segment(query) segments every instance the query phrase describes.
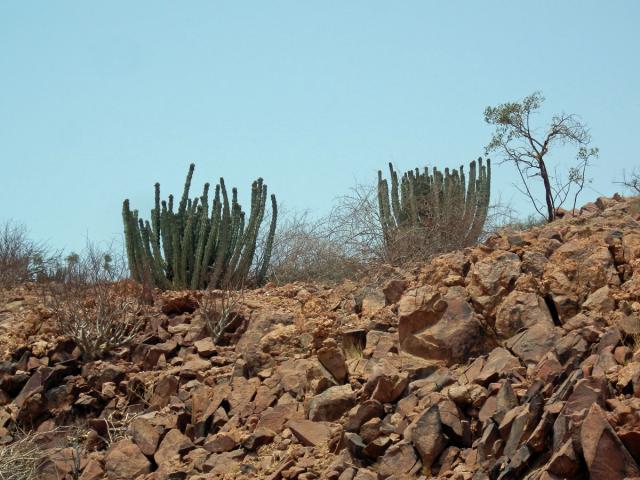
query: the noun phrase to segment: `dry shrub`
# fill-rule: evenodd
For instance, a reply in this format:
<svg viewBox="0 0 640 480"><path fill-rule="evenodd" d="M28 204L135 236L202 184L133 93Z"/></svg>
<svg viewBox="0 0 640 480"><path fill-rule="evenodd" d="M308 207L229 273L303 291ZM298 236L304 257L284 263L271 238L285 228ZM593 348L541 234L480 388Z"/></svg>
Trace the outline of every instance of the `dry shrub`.
<svg viewBox="0 0 640 480"><path fill-rule="evenodd" d="M36 434L26 435L15 441L7 445L0 445L0 480L29 480L38 478L39 474L39 467L42 463L43 457L43 450L37 443L35 438Z"/></svg>
<svg viewBox="0 0 640 480"><path fill-rule="evenodd" d="M8 220L0 226L0 288L11 288L24 283L49 278L55 271L59 264L57 255L50 253L44 244L36 243L29 238L27 230L24 226Z"/></svg>
<svg viewBox="0 0 640 480"><path fill-rule="evenodd" d="M242 319L238 311L244 297L244 290L242 289L235 291L228 288L221 290L209 290L204 292L200 300L200 313L204 321L213 342L216 345L222 344L225 337L225 333L231 328L237 325Z"/></svg>
<svg viewBox="0 0 640 480"><path fill-rule="evenodd" d="M48 283L45 288L45 298L48 305L52 308L59 334L70 337L80 349L83 359L89 361L104 357L111 351L131 342L140 331L143 325L139 318L140 302L136 297L124 294L120 289L114 288L115 282L122 278L125 264L121 261L114 261L114 256L89 245L83 255L72 255L67 258L67 266L60 281Z"/></svg>
<svg viewBox="0 0 640 480"><path fill-rule="evenodd" d="M360 277L371 265L385 261L382 232L378 218L378 213L375 201L375 189L356 184L349 194L336 199L332 208L326 216L314 218L307 212L299 213L281 213L272 254L269 279L278 283L285 283L297 281L315 281L332 283Z"/></svg>

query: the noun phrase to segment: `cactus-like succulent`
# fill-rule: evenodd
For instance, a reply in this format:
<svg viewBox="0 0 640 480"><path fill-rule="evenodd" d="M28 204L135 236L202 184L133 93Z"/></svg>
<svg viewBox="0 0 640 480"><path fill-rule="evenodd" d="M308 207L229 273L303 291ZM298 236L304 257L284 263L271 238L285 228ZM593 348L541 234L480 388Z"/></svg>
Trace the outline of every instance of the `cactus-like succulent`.
<svg viewBox="0 0 640 480"><path fill-rule="evenodd" d="M483 166L483 159L470 162L468 182L466 179L463 167L451 171L447 168L442 172L434 167L431 172L426 168L407 171L400 180L398 174L389 163L391 190L388 181L378 171L378 192L379 214L385 243L390 249L397 238L409 231L420 231L419 241L430 242L434 245L433 251L469 246L477 242L486 220L490 196L490 184L491 172L490 159Z"/></svg>
<svg viewBox="0 0 640 480"><path fill-rule="evenodd" d="M129 267L132 278L165 289L198 289L240 286L248 283L252 265L256 273L254 280L258 284L265 280L274 239L277 216L277 205L275 195L271 195L272 218L260 263L255 266L255 257L259 231L263 220L267 196L267 188L261 177L253 182L250 211L247 219L237 199L237 190L232 188L231 202L223 179L215 186L213 201L209 203L209 186L206 182L201 196L191 199L189 193L195 164L190 164L182 196L176 210L174 206L174 197L170 194L167 201L160 201L160 183L155 183L155 203L148 222L140 219L137 210L131 210L128 198L123 203L123 223Z"/></svg>

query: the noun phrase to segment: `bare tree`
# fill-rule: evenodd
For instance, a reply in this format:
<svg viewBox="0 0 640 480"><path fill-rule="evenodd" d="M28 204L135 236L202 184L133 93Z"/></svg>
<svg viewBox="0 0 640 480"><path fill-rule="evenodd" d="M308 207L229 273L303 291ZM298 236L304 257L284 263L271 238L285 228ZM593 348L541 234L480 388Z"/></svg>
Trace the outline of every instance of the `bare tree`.
<svg viewBox="0 0 640 480"><path fill-rule="evenodd" d="M621 181L615 182L616 183L623 186L636 195L640 194L640 171L634 169L631 173L627 174L627 173L623 171L623 176Z"/></svg>
<svg viewBox="0 0 640 480"><path fill-rule="evenodd" d="M501 154L504 162L511 162L516 166L522 183L520 191L530 199L536 211L550 222L556 218L557 211L568 199L572 199L574 209L579 194L585 186L585 172L590 160L598 155L598 149L589 147L591 138L588 128L576 115L563 113L553 116L548 126L544 129L537 129L531 124L532 117L540 108L545 99L540 92L535 92L518 102L509 102L485 109L484 118L487 123L496 127L490 142L486 147L486 153L497 152ZM573 145L577 147L575 162L563 175L557 167L550 171L548 163L550 150L563 145ZM544 187L544 203L533 194L531 181L539 177Z"/></svg>

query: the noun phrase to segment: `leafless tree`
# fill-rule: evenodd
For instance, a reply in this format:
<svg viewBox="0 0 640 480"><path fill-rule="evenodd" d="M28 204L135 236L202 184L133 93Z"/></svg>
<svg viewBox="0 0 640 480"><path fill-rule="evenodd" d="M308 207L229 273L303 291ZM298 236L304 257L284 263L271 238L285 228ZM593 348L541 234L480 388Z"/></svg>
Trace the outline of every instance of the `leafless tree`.
<svg viewBox="0 0 640 480"><path fill-rule="evenodd" d="M503 162L513 163L516 167L522 183L520 191L530 199L536 211L550 222L556 218L556 212L567 200L572 199L574 209L579 193L583 190L586 181L585 173L591 159L597 157L598 149L589 147L591 138L588 128L576 115L563 113L553 116L548 126L544 129L536 129L532 124L532 117L540 108L545 99L540 92L535 92L518 102L509 102L485 109L484 118L487 123L496 127L490 142L486 147L486 153L497 152L503 157ZM549 170L549 151L563 145L573 145L577 147L574 164L563 174L556 168ZM544 187L544 203L533 194L531 181L539 177Z"/></svg>
<svg viewBox="0 0 640 480"><path fill-rule="evenodd" d="M640 171L635 169L628 173L623 171L623 176L621 181L615 182L616 183L623 186L631 192L636 195L640 194Z"/></svg>

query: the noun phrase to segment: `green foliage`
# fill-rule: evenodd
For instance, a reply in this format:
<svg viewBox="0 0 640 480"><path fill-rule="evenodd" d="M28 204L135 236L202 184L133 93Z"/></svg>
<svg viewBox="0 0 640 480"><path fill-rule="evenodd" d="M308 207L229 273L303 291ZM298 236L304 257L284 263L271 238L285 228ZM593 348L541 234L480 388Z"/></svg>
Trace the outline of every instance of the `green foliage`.
<svg viewBox="0 0 640 480"><path fill-rule="evenodd" d="M123 203L123 219L127 254L131 275L135 280L165 289L198 289L247 285L254 260L259 231L263 220L267 197L267 187L260 178L253 182L248 220L237 199L237 190L233 187L230 201L223 177L215 187L213 201L209 204L209 184L205 183L202 196L191 199L189 193L195 164L190 164L182 196L176 210L174 206L174 197L170 194L167 201L160 201L160 185L155 183L155 206L151 211L150 222L139 218L137 210L131 210L128 198ZM275 195L271 195L272 218L261 263L255 267L257 272L254 280L258 283L263 282L266 275L275 233L277 217L277 205Z"/></svg>
<svg viewBox="0 0 640 480"><path fill-rule="evenodd" d="M389 163L391 190L388 181L378 172L378 197L380 221L383 231L385 244L391 257L397 256L393 250L401 249L399 241L404 240L405 250L421 250L433 253L450 249L461 248L475 243L480 235L487 216L490 194L491 169L489 159L484 166L481 158L470 163L468 183L462 166L457 170L444 169L444 173L434 167L431 174L427 168L407 171L401 178ZM426 244L428 249L421 248ZM405 257L406 252L400 252Z"/></svg>

